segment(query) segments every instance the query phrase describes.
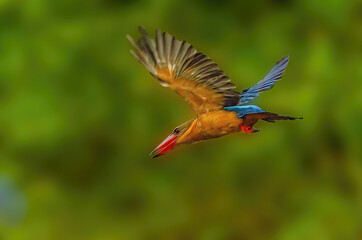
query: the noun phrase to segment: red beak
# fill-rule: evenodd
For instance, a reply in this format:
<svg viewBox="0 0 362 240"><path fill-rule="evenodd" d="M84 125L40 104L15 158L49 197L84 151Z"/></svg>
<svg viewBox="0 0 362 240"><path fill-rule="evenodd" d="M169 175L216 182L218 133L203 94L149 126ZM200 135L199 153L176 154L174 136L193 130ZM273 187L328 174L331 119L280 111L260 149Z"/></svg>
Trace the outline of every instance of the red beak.
<svg viewBox="0 0 362 240"><path fill-rule="evenodd" d="M153 158L155 158L164 154L168 152L174 148L176 144L177 135L173 133L172 133L160 144L150 153L150 156Z"/></svg>

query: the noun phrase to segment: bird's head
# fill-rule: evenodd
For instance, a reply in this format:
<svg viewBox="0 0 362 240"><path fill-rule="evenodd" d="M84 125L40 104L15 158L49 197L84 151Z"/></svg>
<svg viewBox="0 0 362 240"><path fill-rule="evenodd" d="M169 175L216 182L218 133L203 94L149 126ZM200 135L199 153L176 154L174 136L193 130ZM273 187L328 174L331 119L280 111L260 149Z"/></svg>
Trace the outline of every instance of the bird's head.
<svg viewBox="0 0 362 240"><path fill-rule="evenodd" d="M194 119L189 121L182 124L174 129L171 134L156 147L149 155L153 158L163 155L168 152L175 148L177 146L184 142L179 140L183 138L190 133L192 128L193 128L195 120Z"/></svg>

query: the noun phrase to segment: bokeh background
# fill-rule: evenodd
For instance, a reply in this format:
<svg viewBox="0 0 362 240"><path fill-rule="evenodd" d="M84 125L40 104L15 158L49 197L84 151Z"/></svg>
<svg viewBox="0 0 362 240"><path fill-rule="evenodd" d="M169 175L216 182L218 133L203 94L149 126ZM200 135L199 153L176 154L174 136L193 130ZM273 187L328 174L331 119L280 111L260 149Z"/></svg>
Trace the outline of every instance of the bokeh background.
<svg viewBox="0 0 362 240"><path fill-rule="evenodd" d="M40 240L75 239L100 240L127 239L196 239L207 240L230 239L327 240L362 240L362 1L332 0L265 1L167 0L92 0L88 1L62 0L0 0L0 240L35 239ZM241 90L253 85L269 71L277 60L289 53L291 60L284 77L272 91L263 94L256 103L264 109L281 114L305 117L302 121L279 122L275 124L260 122L261 132L252 135L236 134L206 142L178 148L161 158L151 160L147 154L176 126L195 115L182 98L168 89L161 87L129 53L130 46L125 37L128 33L137 38L137 25L142 25L152 34L159 28L189 42L216 61Z"/></svg>

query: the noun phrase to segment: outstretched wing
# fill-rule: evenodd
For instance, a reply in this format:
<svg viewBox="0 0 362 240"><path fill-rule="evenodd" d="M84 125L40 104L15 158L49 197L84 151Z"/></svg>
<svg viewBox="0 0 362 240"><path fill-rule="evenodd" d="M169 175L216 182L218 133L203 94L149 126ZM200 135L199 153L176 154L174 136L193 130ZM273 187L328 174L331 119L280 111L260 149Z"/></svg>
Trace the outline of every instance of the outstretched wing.
<svg viewBox="0 0 362 240"><path fill-rule="evenodd" d="M288 64L289 60L289 56L286 56L276 63L276 64L268 74L260 81L254 86L248 89L244 90L241 96L240 101L238 105L242 105L248 102L258 96L260 92L266 91L270 89L274 86L277 81L281 79L284 72Z"/></svg>
<svg viewBox="0 0 362 240"><path fill-rule="evenodd" d="M220 70L217 64L207 57L198 51L185 41L179 41L172 36L165 32L156 31L156 36L153 40L142 27L138 27L142 36L136 41L130 36L126 36L135 49L131 51L135 58L145 66L148 70L163 86L172 88L188 102L196 113L200 115L207 112L220 109L224 107L236 105L240 99L240 93L231 90L236 86L230 82L230 79Z"/></svg>

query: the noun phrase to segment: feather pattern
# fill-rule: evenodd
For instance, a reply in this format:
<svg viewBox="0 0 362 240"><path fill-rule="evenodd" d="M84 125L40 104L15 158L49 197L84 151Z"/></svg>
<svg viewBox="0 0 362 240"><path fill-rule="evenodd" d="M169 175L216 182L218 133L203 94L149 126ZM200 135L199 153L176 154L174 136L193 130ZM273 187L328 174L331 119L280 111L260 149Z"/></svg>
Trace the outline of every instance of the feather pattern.
<svg viewBox="0 0 362 240"><path fill-rule="evenodd" d="M233 111L237 113L238 118L242 118L243 117L247 114L251 114L265 112L265 111L257 106L253 105L246 105L242 106L237 106L225 107L224 109L228 111Z"/></svg>
<svg viewBox="0 0 362 240"><path fill-rule="evenodd" d="M268 74L260 81L254 86L248 89L244 90L242 94L238 105L242 105L248 102L258 96L260 92L266 91L270 89L274 86L277 81L281 79L284 72L288 64L289 60L289 56L286 56L276 63L276 64Z"/></svg>
<svg viewBox="0 0 362 240"><path fill-rule="evenodd" d="M157 30L155 40L151 38L143 28L139 27L141 35L137 42L129 35L126 36L135 49L131 51L132 55L142 64L146 67L151 74L164 86L168 86L173 89L188 101L192 108L199 114L221 109L224 107L233 106L239 102L241 94L232 90L236 86L231 83L229 78L225 76L223 71L219 69L218 65L209 58L195 49L195 48L185 41L179 41L168 33Z"/></svg>

